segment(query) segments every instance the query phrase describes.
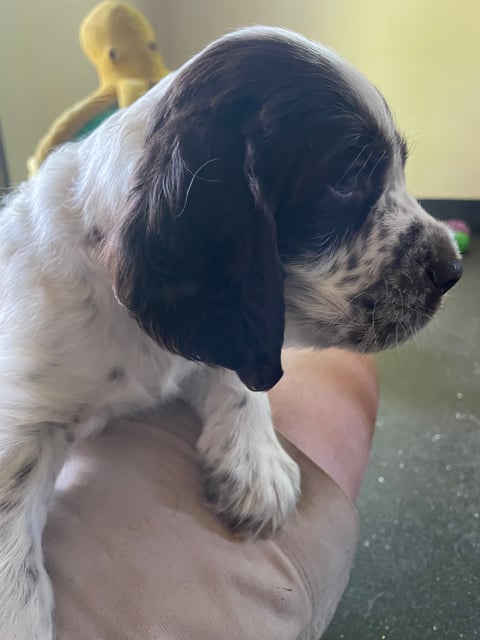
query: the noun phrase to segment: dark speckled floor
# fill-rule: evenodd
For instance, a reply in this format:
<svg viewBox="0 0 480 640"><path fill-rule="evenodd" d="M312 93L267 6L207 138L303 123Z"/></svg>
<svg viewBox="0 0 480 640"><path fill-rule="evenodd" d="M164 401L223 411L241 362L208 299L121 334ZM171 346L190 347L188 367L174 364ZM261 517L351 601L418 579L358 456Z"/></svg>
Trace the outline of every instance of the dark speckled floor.
<svg viewBox="0 0 480 640"><path fill-rule="evenodd" d="M476 239L464 263L465 275L432 325L409 344L398 350L381 354L378 359L382 390L382 398L370 467L358 504L362 522L362 537L350 585L324 640L448 640L480 638L480 240Z"/></svg>

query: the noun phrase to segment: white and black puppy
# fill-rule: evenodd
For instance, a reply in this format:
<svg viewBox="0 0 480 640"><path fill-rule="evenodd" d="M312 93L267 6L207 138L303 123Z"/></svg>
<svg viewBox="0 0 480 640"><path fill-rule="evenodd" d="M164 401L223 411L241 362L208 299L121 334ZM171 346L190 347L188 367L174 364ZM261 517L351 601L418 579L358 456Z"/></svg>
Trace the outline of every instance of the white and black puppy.
<svg viewBox="0 0 480 640"><path fill-rule="evenodd" d="M41 536L56 477L72 442L101 429L109 421L182 394L202 417L205 426L197 447L206 476L206 493L219 515L236 529L254 533L275 531L295 506L300 486L299 469L277 442L266 393L282 376L280 353L283 345L336 346L372 352L401 342L425 324L439 307L442 296L460 277L462 268L445 227L426 214L404 188L406 146L379 91L337 55L296 35L280 30L253 27L228 36L213 44L129 108L110 118L86 140L62 147L50 157L35 178L23 185L5 201L0 220L0 627L2 640L51 640L53 595L42 561Z"/></svg>

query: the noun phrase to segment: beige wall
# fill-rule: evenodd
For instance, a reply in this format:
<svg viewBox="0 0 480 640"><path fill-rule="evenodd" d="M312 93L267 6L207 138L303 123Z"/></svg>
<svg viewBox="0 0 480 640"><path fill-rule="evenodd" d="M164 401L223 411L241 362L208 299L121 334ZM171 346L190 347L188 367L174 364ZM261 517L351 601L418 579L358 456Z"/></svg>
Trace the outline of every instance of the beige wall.
<svg viewBox="0 0 480 640"><path fill-rule="evenodd" d="M138 0L130 2L143 10L154 24L168 65L177 66L213 38L236 26L259 23L287 26L332 46L349 59L379 86L391 104L401 128L411 140L412 155L408 165L408 181L415 194L423 197L480 198L480 39L477 34L480 23L480 3L476 0L290 0ZM26 158L55 115L96 87L95 73L81 52L78 42L78 27L81 20L97 0L0 0L0 110L11 172L15 181L24 178Z"/></svg>

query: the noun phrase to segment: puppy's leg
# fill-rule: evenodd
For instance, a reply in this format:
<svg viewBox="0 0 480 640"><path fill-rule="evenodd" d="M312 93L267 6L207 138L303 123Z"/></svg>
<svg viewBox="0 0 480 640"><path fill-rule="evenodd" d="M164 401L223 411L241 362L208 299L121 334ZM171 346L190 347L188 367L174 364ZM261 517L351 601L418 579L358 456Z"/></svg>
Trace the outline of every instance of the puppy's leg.
<svg viewBox="0 0 480 640"><path fill-rule="evenodd" d="M284 450L278 441L272 422L269 402L266 393L255 393L247 390L234 373L226 370L207 369L193 394L194 404L204 422L203 432L197 444L206 472L206 496L222 519L234 530L254 534L269 534L278 529L295 506L300 490L300 473L297 465Z"/></svg>
<svg viewBox="0 0 480 640"><path fill-rule="evenodd" d="M43 565L41 537L45 523L48 506L52 496L55 478L64 461L67 446L65 433L59 425L42 424L33 426L23 426L14 430L1 429L0 436L0 634L2 640L53 640L52 620L53 598L50 581Z"/></svg>

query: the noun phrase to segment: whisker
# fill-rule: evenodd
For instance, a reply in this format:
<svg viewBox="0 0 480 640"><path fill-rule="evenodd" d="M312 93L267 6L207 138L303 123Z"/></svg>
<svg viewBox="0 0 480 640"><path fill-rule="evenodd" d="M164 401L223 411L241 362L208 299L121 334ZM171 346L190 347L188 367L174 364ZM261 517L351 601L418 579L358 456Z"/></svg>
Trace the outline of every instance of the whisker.
<svg viewBox="0 0 480 640"><path fill-rule="evenodd" d="M367 165L374 152L372 150L358 171L354 177L354 180L358 178L358 177L362 172Z"/></svg>
<svg viewBox="0 0 480 640"><path fill-rule="evenodd" d="M197 178L199 173L207 166L212 163L219 160L218 158L214 158L205 162L196 170L194 174L189 170L192 176L191 180L186 193L185 200L182 210L174 217L177 218L183 214L186 209L190 192L192 188L194 182Z"/></svg>
<svg viewBox="0 0 480 640"><path fill-rule="evenodd" d="M219 179L211 179L203 178L198 175L196 175L187 167L185 167L186 171L195 179L208 183L215 183L219 182ZM200 167L199 172L202 168L204 167Z"/></svg>
<svg viewBox="0 0 480 640"><path fill-rule="evenodd" d="M386 150L384 150L381 155L376 162L373 167L369 174L368 179L369 182L371 178L377 167L387 154Z"/></svg>
<svg viewBox="0 0 480 640"><path fill-rule="evenodd" d="M340 184L343 179L347 176L349 172L352 168L363 153L368 147L368 145L365 145L351 162L343 174L337 181L334 186L335 189L339 183Z"/></svg>

